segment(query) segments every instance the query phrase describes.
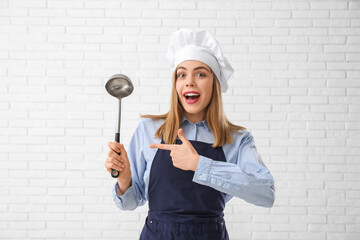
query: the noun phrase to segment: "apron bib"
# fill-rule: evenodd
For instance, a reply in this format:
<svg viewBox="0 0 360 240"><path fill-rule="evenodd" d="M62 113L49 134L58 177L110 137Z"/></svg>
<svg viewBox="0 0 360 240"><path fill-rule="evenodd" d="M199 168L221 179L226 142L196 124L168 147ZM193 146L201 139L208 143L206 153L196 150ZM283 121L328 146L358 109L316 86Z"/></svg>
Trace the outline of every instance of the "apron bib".
<svg viewBox="0 0 360 240"><path fill-rule="evenodd" d="M223 217L223 212L225 205L225 194L207 186L196 183L192 181L194 175L194 171L185 171L174 167L170 155L170 151L158 149L153 161L150 174L148 193L149 197L149 212L139 240L228 240L228 236ZM195 141L190 141L198 153L200 155L220 161L226 161L223 151L221 147L213 148L211 144ZM177 140L175 144L181 144L181 140Z"/></svg>

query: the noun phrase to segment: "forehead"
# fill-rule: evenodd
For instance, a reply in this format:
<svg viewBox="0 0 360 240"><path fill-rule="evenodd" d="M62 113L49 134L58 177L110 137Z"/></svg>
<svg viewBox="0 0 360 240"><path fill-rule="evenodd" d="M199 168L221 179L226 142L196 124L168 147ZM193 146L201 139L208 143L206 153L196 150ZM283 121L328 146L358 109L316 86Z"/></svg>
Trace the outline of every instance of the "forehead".
<svg viewBox="0 0 360 240"><path fill-rule="evenodd" d="M181 68L181 69L185 68L187 70L191 70L199 67L203 67L209 70L210 70L210 67L204 63L196 60L188 60L183 62L178 65L177 69Z"/></svg>

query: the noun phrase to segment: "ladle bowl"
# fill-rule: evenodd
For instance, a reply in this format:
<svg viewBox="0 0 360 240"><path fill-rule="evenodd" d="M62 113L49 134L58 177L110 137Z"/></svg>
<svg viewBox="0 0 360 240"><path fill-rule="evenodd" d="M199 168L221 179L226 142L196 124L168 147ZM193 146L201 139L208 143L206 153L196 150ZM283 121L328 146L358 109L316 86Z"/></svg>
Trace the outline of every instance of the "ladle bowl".
<svg viewBox="0 0 360 240"><path fill-rule="evenodd" d="M130 79L126 75L122 74L114 74L108 81L105 86L106 89L109 94L116 98L121 99L128 96L129 95L133 92L133 85Z"/></svg>

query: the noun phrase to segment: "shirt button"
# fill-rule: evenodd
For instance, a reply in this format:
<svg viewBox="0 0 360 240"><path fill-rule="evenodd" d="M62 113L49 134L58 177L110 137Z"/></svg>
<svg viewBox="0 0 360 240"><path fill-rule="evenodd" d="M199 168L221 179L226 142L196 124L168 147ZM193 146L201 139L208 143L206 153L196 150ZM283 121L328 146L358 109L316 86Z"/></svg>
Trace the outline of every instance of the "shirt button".
<svg viewBox="0 0 360 240"><path fill-rule="evenodd" d="M221 186L223 184L220 182L219 181L218 186Z"/></svg>
<svg viewBox="0 0 360 240"><path fill-rule="evenodd" d="M199 177L201 180L203 176L202 175L201 173L199 176Z"/></svg>
<svg viewBox="0 0 360 240"><path fill-rule="evenodd" d="M192 126L192 129L196 128L194 127L196 126Z"/></svg>
<svg viewBox="0 0 360 240"><path fill-rule="evenodd" d="M150 221L150 224L152 224L152 221Z"/></svg>

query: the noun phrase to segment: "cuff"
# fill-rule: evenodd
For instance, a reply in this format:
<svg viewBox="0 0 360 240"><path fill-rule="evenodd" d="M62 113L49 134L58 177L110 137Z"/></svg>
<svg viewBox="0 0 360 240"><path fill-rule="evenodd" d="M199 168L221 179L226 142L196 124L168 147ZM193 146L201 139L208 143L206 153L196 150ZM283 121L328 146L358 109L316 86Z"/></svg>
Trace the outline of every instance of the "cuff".
<svg viewBox="0 0 360 240"><path fill-rule="evenodd" d="M116 204L119 208L124 209L126 209L125 208L124 204L129 197L129 196L133 195L135 190L133 186L133 185L128 188L123 195L118 195L117 192L118 184L117 181L113 189L113 197Z"/></svg>
<svg viewBox="0 0 360 240"><path fill-rule="evenodd" d="M213 162L213 160L211 159L200 155L199 161L196 168L193 179L193 181L201 184L205 184L204 183L209 181L211 167Z"/></svg>

